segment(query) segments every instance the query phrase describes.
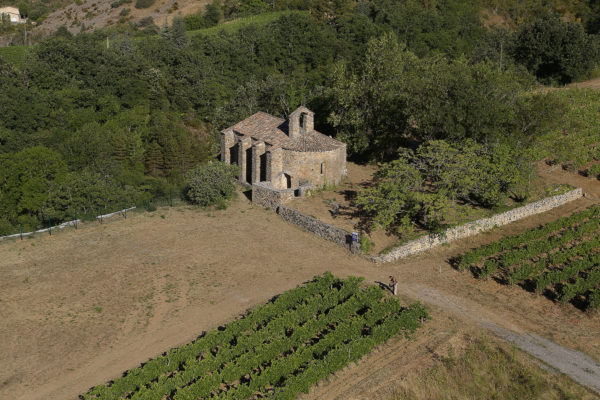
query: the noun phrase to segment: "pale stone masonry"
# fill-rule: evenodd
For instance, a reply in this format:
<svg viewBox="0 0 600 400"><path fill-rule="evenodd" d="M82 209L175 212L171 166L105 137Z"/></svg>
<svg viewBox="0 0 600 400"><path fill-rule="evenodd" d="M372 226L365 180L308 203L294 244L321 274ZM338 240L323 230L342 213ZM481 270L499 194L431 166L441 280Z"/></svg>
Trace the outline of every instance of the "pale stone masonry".
<svg viewBox="0 0 600 400"><path fill-rule="evenodd" d="M277 208L277 212L284 220L297 226L320 237L337 244L355 253L360 253L361 249L359 243L352 240L352 233L335 226L328 224L313 217L309 216L291 208L282 205Z"/></svg>
<svg viewBox="0 0 600 400"><path fill-rule="evenodd" d="M2 20L6 18L11 24L18 24L25 23L26 19L21 17L21 15L19 9L14 7L1 7L0 10L0 16Z"/></svg>
<svg viewBox="0 0 600 400"><path fill-rule="evenodd" d="M578 188L562 195L558 195L543 199L524 206L513 209L506 212L472 222L456 227L448 229L444 233L428 235L412 241L394 249L387 254L372 257L371 261L378 263L392 262L405 257L423 252L439 245L463 238L473 236L498 226L502 226L527 217L545 212L582 197L583 193L582 189Z"/></svg>
<svg viewBox="0 0 600 400"><path fill-rule="evenodd" d="M346 147L344 143L323 134L314 129L314 113L305 107L299 107L285 120L263 112L259 112L222 131L221 140L221 160L230 164L240 165L239 183L251 185L260 184L258 188L253 188L253 201L264 206L273 207L276 199L286 202L295 196L289 196L288 190L298 196L310 187L321 187L327 184L338 184L347 173L346 164ZM274 193L268 195L269 190Z"/></svg>

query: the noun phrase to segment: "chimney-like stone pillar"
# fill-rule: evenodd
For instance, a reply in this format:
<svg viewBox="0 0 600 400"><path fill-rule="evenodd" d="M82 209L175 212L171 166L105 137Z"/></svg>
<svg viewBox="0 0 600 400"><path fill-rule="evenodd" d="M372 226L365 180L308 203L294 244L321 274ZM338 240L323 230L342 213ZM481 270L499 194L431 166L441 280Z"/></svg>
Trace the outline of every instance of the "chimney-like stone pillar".
<svg viewBox="0 0 600 400"><path fill-rule="evenodd" d="M302 113L301 122L301 124L300 128L303 133L308 132L312 132L314 129L314 113L309 111Z"/></svg>
<svg viewBox="0 0 600 400"><path fill-rule="evenodd" d="M288 124L289 130L289 137L293 139L294 139L300 136L300 113L294 112L289 115L289 120Z"/></svg>
<svg viewBox="0 0 600 400"><path fill-rule="evenodd" d="M275 188L280 189L285 189L285 186L282 187L283 165L283 150L280 148L275 148L270 150L268 154L269 163L268 174L268 178L271 183Z"/></svg>
<svg viewBox="0 0 600 400"><path fill-rule="evenodd" d="M231 131L226 131L221 134L221 161L231 165L230 152L230 148L235 145L235 134Z"/></svg>
<svg viewBox="0 0 600 400"><path fill-rule="evenodd" d="M242 183L248 183L246 177L247 177L246 170L247 163L246 150L252 146L252 141L250 137L245 137L241 139L240 138L238 152L239 150L238 156L240 171L239 181Z"/></svg>
<svg viewBox="0 0 600 400"><path fill-rule="evenodd" d="M252 183L260 182L261 161L261 157L265 152L265 142L257 142L252 148Z"/></svg>
<svg viewBox="0 0 600 400"><path fill-rule="evenodd" d="M293 139L298 137L306 132L310 132L314 130L314 113L305 107L299 107L293 112L289 116L288 126L289 132L289 137Z"/></svg>

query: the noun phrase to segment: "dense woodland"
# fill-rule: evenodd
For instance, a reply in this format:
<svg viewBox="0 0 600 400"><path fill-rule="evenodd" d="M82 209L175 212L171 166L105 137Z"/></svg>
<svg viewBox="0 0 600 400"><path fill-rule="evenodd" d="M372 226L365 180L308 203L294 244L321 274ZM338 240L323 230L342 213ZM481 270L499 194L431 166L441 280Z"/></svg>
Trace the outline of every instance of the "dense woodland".
<svg viewBox="0 0 600 400"><path fill-rule="evenodd" d="M181 190L188 170L217 156L219 130L259 110L284 117L302 103L316 112L318 130L347 142L351 159L361 162L395 162L382 169L389 179L412 173L411 188L424 196L412 198L411 211L394 211L392 219L412 218L431 226L446 199L459 199L492 208L504 195L525 199L537 137L558 127L569 106L565 97L533 89L541 84L560 85L595 74L599 50L600 8L593 2L488 1L475 4L468 0L406 1L381 0L361 1L287 0L283 1L231 0L211 4L204 13L175 20L171 26L127 26L73 36L63 29L31 48L23 67L0 62L0 235L39 226L51 219L57 221L93 213L101 207L116 208ZM479 175L487 168L481 182L471 182L457 188L422 168L425 163L463 165L456 157L466 154L480 160L467 170ZM281 9L301 10L267 24L250 25L229 33L188 35L187 30L216 25L224 20ZM369 207L387 193L376 191L364 194L365 209L386 226L390 211ZM493 11L504 23L490 28L485 15ZM493 193L480 193L491 181L495 184ZM444 150L425 160L432 147ZM105 46L107 33L111 38L110 47ZM510 174L510 179L495 179Z"/></svg>

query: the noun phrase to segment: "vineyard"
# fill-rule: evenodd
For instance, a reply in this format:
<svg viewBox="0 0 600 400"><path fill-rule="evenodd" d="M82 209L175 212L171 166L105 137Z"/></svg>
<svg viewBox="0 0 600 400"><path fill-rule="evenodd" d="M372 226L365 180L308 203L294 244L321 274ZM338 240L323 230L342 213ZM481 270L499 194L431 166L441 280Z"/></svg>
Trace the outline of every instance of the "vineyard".
<svg viewBox="0 0 600 400"><path fill-rule="evenodd" d="M598 161L600 161L600 146L597 127L600 122L600 92L596 90L571 88L553 93L568 103L568 109L564 118L564 122L559 128L540 137L535 146L539 153L537 157L544 158L551 164L561 164L565 169L582 172L593 178L600 178L600 170L598 170Z"/></svg>
<svg viewBox="0 0 600 400"><path fill-rule="evenodd" d="M79 398L86 399L186 400L197 399L238 399L261 398L294 399L301 392L308 393L310 387L330 374L359 359L373 348L400 332L407 335L415 331L428 316L427 310L418 303L405 308L394 298L385 298L383 290L375 286L363 290L359 287L362 279L353 277L342 280L326 273L303 286L287 291L270 302L251 310L237 320L206 333L192 343L171 350L108 384L95 387Z"/></svg>
<svg viewBox="0 0 600 400"><path fill-rule="evenodd" d="M496 242L476 248L460 256L456 261L459 270L470 269L478 278L492 277L498 281L507 284L516 284L564 303L570 302L576 306L590 310L600 308L600 206L595 206L583 211L557 220L535 229L529 230L522 234L508 237Z"/></svg>

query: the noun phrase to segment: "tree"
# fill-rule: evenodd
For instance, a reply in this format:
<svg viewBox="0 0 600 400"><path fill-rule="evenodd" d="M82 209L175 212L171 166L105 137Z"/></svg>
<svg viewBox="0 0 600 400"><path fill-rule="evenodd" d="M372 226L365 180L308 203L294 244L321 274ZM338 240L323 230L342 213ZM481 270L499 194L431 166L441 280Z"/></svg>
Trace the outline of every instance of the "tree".
<svg viewBox="0 0 600 400"><path fill-rule="evenodd" d="M566 22L553 15L538 18L529 24L522 25L516 35L515 44L512 50L514 59L523 65L540 80L545 83L556 83L565 84L585 75L595 64L598 58L598 50L593 38L585 32L582 24L571 22Z"/></svg>
<svg viewBox="0 0 600 400"><path fill-rule="evenodd" d="M369 42L366 55L358 74L353 73L347 63L337 63L331 77L332 82L329 94L333 103L329 121L336 128L339 138L346 142L351 153L365 154L382 157L387 153L395 151L402 143L402 136L408 127L407 108L407 86L417 78L415 73L417 69L418 59L414 54L405 50L398 42L393 34L389 33Z"/></svg>
<svg viewBox="0 0 600 400"><path fill-rule="evenodd" d="M216 204L225 204L227 200L231 198L235 191L236 187L236 182L239 171L238 166L226 164L222 162L211 162L197 166L186 175L186 181L185 196L191 203L203 206L208 206Z"/></svg>
<svg viewBox="0 0 600 400"><path fill-rule="evenodd" d="M33 228L37 227L35 222L43 219L47 216L46 205L50 188L53 182L62 179L67 172L66 165L59 153L42 146L36 146L21 151L10 156L5 156L0 165L0 202L1 206L13 220L21 217L25 217L26 224Z"/></svg>
<svg viewBox="0 0 600 400"><path fill-rule="evenodd" d="M499 206L511 195L517 200L524 200L529 191L529 184L532 168L526 153L507 144L484 145L471 140L467 140L454 144L439 140L424 142L416 151L400 149L398 159L386 164L380 164L380 170L376 173L373 186L359 192L356 203L375 225L385 229L394 228L409 230L416 225L435 231L443 226L450 206L458 201L488 208Z"/></svg>
<svg viewBox="0 0 600 400"><path fill-rule="evenodd" d="M213 26L219 24L223 18L223 12L220 0L213 0L213 2L207 5L205 11L204 18L207 22L208 26Z"/></svg>

